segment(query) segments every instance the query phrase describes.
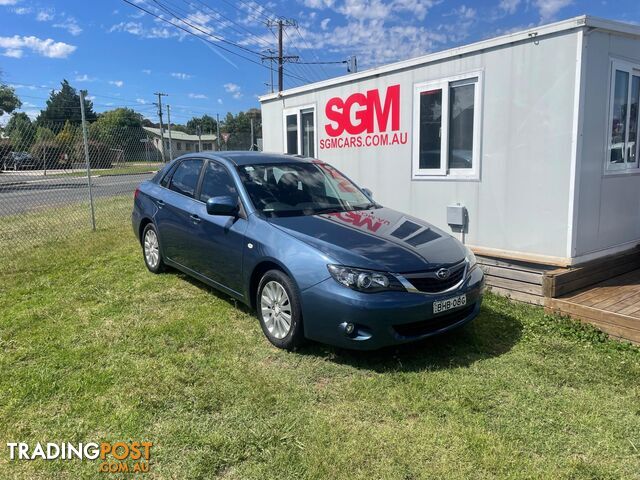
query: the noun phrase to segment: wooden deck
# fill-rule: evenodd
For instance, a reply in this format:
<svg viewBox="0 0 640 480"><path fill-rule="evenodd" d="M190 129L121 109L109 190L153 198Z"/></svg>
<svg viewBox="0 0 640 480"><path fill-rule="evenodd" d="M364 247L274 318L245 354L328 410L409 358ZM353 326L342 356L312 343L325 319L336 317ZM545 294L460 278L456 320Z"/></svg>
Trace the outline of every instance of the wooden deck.
<svg viewBox="0 0 640 480"><path fill-rule="evenodd" d="M548 311L567 315L593 325L612 336L640 344L640 268L556 298L545 298L545 306Z"/></svg>

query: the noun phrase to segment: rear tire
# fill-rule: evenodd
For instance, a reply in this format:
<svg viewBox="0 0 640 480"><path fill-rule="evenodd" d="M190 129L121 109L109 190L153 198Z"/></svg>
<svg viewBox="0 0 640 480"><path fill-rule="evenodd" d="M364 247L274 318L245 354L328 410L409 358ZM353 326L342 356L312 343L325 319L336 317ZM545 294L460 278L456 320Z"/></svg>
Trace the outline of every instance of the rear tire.
<svg viewBox="0 0 640 480"><path fill-rule="evenodd" d="M143 257L148 270L156 274L163 272L166 268L162 256L157 231L153 223L149 223L145 227L143 231L141 244L142 242Z"/></svg>
<svg viewBox="0 0 640 480"><path fill-rule="evenodd" d="M269 341L276 347L288 350L293 350L304 344L304 336L300 301L297 288L290 278L280 270L270 270L265 273L260 281L257 291L256 306L257 313L263 332Z"/></svg>

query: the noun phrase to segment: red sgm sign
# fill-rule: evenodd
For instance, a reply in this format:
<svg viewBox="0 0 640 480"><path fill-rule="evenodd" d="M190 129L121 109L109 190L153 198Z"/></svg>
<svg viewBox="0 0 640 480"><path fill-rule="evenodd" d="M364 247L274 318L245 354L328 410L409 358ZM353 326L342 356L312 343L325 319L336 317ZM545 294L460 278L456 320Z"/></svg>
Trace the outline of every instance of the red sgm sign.
<svg viewBox="0 0 640 480"><path fill-rule="evenodd" d="M328 121L324 127L325 131L329 138L320 139L320 149L372 147L407 144L408 138L407 132L400 132L400 85L392 85L387 88L382 99L379 89L373 89L363 93L355 93L344 99L337 97L332 98L326 103L325 114Z"/></svg>

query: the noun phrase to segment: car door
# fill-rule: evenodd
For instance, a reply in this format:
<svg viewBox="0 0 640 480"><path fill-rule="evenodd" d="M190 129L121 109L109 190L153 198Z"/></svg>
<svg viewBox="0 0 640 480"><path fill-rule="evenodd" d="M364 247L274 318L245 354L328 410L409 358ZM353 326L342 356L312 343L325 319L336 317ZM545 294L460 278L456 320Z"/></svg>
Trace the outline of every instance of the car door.
<svg viewBox="0 0 640 480"><path fill-rule="evenodd" d="M211 280L228 288L238 293L242 291L242 256L245 242L244 238L247 227L247 222L242 205L239 217L213 215L209 215L206 210L206 201L213 196L238 195L235 181L225 166L216 161L208 160L205 164L199 194L199 203L197 209L197 214L201 220L199 224L194 247L194 253L198 258L197 271Z"/></svg>
<svg viewBox="0 0 640 480"><path fill-rule="evenodd" d="M168 178L162 180L161 185L165 186L162 196L154 200L158 208L155 219L165 258L194 270L197 265L197 257L194 256L192 246L199 227L197 214L199 201L195 198L204 161L200 159L185 159L178 164Z"/></svg>

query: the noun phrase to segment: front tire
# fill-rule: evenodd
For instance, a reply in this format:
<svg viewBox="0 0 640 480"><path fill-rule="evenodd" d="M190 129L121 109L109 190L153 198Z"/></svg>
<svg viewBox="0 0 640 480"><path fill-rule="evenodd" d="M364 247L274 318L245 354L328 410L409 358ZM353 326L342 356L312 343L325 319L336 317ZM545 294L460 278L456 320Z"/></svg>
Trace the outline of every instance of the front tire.
<svg viewBox="0 0 640 480"><path fill-rule="evenodd" d="M144 227L142 238L142 245L144 261L149 271L158 274L165 270L165 265L162 256L157 231L155 227L151 222Z"/></svg>
<svg viewBox="0 0 640 480"><path fill-rule="evenodd" d="M258 316L263 332L269 341L276 347L288 350L294 350L304 342L304 336L300 301L296 286L288 276L279 270L270 270L264 274L258 286L256 303Z"/></svg>

